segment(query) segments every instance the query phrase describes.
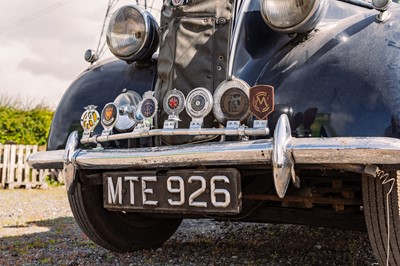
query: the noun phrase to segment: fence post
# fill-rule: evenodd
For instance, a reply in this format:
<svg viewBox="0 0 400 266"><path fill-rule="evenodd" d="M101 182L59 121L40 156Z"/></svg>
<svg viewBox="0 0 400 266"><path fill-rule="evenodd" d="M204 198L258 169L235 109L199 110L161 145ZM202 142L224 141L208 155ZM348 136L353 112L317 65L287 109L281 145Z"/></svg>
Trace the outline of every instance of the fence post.
<svg viewBox="0 0 400 266"><path fill-rule="evenodd" d="M10 145L4 145L4 150L3 163L2 180L2 186L4 189L8 180L8 164L9 158L8 160L10 153Z"/></svg>
<svg viewBox="0 0 400 266"><path fill-rule="evenodd" d="M16 175L17 185L20 186L24 183L25 183L23 179L23 174L22 176L24 166L23 161L23 155L25 147L24 145L18 145L17 161L16 170Z"/></svg>
<svg viewBox="0 0 400 266"><path fill-rule="evenodd" d="M38 171L40 172L39 173L38 184L40 184L42 188L48 188L48 186L46 182L45 183L45 178L48 174L48 169L42 169Z"/></svg>
<svg viewBox="0 0 400 266"><path fill-rule="evenodd" d="M10 145L10 151L11 149L9 160L8 177L8 188L10 189L14 189L15 187L15 172L16 150L17 146L15 145Z"/></svg>
<svg viewBox="0 0 400 266"><path fill-rule="evenodd" d="M31 145L26 145L25 148L25 152L24 156L23 163L25 167L24 172L24 180L26 184L26 188L29 189L32 187L31 178L31 169L27 163L27 159L31 153L32 147Z"/></svg>
<svg viewBox="0 0 400 266"><path fill-rule="evenodd" d="M36 169L32 169L32 181L31 179L32 184L37 184L39 180L39 173ZM34 145L32 149L32 153L34 153L38 151L38 146L36 145Z"/></svg>
<svg viewBox="0 0 400 266"><path fill-rule="evenodd" d="M0 188L4 188L5 184L3 185L3 181L5 183L5 177L3 177L3 172L5 171L4 156L4 145L0 143Z"/></svg>

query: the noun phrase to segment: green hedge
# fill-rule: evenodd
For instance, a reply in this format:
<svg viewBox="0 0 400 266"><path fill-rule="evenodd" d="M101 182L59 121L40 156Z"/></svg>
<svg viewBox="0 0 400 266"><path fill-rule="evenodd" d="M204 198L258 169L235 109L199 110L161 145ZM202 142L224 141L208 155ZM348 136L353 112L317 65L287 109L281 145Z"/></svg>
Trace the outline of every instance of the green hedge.
<svg viewBox="0 0 400 266"><path fill-rule="evenodd" d="M7 106L0 106L0 143L13 142L18 144L31 145L37 144L38 145L45 145L47 141L52 117L54 112L48 108L44 107L38 107L28 110L24 110Z"/></svg>

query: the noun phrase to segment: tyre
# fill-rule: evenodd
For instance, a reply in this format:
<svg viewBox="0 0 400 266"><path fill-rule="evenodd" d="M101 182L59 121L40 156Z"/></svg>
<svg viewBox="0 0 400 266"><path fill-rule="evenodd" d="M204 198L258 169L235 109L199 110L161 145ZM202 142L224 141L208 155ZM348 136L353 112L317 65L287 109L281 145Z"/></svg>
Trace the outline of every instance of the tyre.
<svg viewBox="0 0 400 266"><path fill-rule="evenodd" d="M113 212L103 208L103 193L102 186L88 185L77 182L73 193L68 193L68 197L71 208L76 221L84 233L95 243L111 251L124 252L133 251L139 249L148 249L157 248L170 238L170 237L178 228L182 220L180 219L157 219L148 217L144 214L134 213Z"/></svg>
<svg viewBox="0 0 400 266"><path fill-rule="evenodd" d="M380 265L387 265L387 243L388 239L387 214L387 201L386 196L392 185L392 181L383 185L385 179L387 180L393 178L395 182L391 193L389 196L389 217L390 239L389 265L400 265L400 227L399 204L399 200L400 184L395 172L391 172L386 178L378 179L380 178L364 177L362 179L362 187L364 211L367 228L369 237L373 251Z"/></svg>

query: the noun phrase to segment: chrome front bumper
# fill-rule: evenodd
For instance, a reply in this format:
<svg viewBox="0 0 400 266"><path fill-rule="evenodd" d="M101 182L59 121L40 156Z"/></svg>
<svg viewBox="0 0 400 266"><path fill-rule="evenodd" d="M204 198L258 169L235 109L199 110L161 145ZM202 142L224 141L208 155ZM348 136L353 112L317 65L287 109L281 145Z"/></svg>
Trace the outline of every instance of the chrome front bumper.
<svg viewBox="0 0 400 266"><path fill-rule="evenodd" d="M74 173L76 169L99 170L135 169L150 169L209 166L240 166L263 165L267 168L273 169L275 185L279 196L283 197L291 178L296 185L296 176L294 170L294 164L308 164L319 165L359 172L360 168L355 166L376 165L400 165L400 139L379 137L361 138L346 137L340 138L294 138L290 136L290 126L286 116L282 116L277 125L274 139L268 139L249 141L226 142L133 149L98 149L86 150L78 149L79 141L77 132L71 133L65 150L42 152L32 154L28 159L28 163L36 169L57 168L67 169L67 183L72 182Z"/></svg>
<svg viewBox="0 0 400 266"><path fill-rule="evenodd" d="M236 165L271 165L272 161L273 140L254 140L256 141L239 142L213 143L190 145L133 149L102 149L84 150L78 149L73 152L71 163L80 169L124 169L128 168L139 169L156 169L162 167L174 168L179 167L213 166ZM400 165L400 140L389 138L317 138L299 139L293 138L290 143L290 152L296 164L371 164ZM40 152L30 155L28 161L29 165L36 169L63 168L65 160L64 156L65 150Z"/></svg>

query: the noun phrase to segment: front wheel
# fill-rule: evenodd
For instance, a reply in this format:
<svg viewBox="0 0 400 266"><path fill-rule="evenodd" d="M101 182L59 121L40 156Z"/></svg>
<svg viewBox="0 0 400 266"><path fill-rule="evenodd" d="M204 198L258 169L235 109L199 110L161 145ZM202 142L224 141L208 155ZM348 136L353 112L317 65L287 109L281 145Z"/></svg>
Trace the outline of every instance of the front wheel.
<svg viewBox="0 0 400 266"><path fill-rule="evenodd" d="M380 173L381 178L363 177L362 182L362 187L364 211L369 238L376 258L377 258L380 265L387 265L387 246L388 238L387 207L389 207L389 236L390 242L389 261L389 265L400 265L400 218L399 213L400 171L388 173ZM387 194L392 186L392 182L385 183L384 181L392 178L394 183L392 192L389 195L389 205L387 205Z"/></svg>
<svg viewBox="0 0 400 266"><path fill-rule="evenodd" d="M147 217L143 214L123 212L113 212L108 210L103 207L103 201L102 186L88 185L77 182L74 191L68 194L69 203L76 221L84 233L95 243L111 251L126 252L133 251L139 249L146 249L157 248L170 238L170 237L178 228L182 220L180 219L159 219Z"/></svg>

